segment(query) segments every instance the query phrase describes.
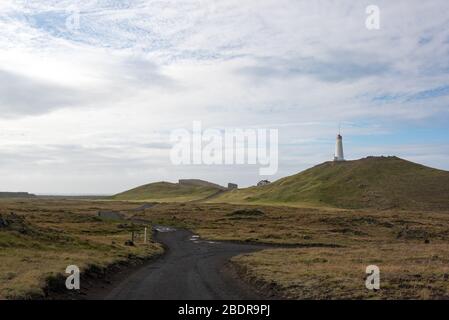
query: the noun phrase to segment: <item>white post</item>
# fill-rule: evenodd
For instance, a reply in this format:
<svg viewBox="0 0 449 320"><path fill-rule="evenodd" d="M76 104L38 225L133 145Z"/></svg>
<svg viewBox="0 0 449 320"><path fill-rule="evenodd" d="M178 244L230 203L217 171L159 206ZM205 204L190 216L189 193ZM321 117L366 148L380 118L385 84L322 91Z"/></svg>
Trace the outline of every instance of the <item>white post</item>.
<svg viewBox="0 0 449 320"><path fill-rule="evenodd" d="M147 242L147 227L145 227L144 230L144 244L148 243Z"/></svg>

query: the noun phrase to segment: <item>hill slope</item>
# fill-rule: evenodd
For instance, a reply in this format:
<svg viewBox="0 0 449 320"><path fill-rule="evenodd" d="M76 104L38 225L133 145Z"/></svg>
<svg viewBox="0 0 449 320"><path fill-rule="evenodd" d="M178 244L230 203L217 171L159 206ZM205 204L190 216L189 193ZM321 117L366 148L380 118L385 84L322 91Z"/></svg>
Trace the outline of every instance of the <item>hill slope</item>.
<svg viewBox="0 0 449 320"><path fill-rule="evenodd" d="M360 160L341 162L327 162L292 176L281 179L269 185L227 192L213 201L218 202L231 202L303 204L323 205L344 208L374 208L385 209L390 208L419 209L449 209L449 172L430 168L395 157L369 157Z"/></svg>
<svg viewBox="0 0 449 320"><path fill-rule="evenodd" d="M135 188L113 196L114 199L121 200L139 200L162 201L176 201L174 202L201 200L222 191L224 188L220 186L200 180L181 180L181 183L158 182L145 185Z"/></svg>

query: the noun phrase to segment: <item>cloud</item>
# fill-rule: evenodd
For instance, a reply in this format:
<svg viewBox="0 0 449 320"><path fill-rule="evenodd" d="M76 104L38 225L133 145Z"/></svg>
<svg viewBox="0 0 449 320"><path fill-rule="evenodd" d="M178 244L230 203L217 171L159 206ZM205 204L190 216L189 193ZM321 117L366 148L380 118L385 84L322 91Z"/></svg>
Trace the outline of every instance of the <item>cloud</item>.
<svg viewBox="0 0 449 320"><path fill-rule="evenodd" d="M82 92L56 84L37 80L21 75L2 70L0 70L0 117L15 117L27 115L39 115L53 110L59 108L67 107L79 104L82 99Z"/></svg>
<svg viewBox="0 0 449 320"><path fill-rule="evenodd" d="M167 76L162 74L159 66L153 62L137 56L132 56L121 60L116 65L118 66L113 71L114 80L128 86L150 87L153 86L169 88L175 86L175 82Z"/></svg>
<svg viewBox="0 0 449 320"><path fill-rule="evenodd" d="M168 91L176 85L174 81L167 76L162 74L160 68L154 63L136 55L130 56L110 55L107 61L91 65L91 69L88 79L82 79L88 83L76 83L71 77L77 77L70 70L65 75L63 69L58 69L56 77L59 77L59 83L52 79L45 79L45 75L27 74L26 70L21 73L0 69L0 118L12 118L42 115L62 108L84 108L93 106L100 107L105 107L134 95L140 90L150 90L156 88Z"/></svg>
<svg viewBox="0 0 449 320"><path fill-rule="evenodd" d="M62 190L77 192L101 190L118 191L126 187L157 180L175 180L180 177L201 177L225 184L229 179L247 186L257 180L257 168L173 167L168 159L170 129L190 128L194 120L201 120L205 128L278 128L280 133L281 153L280 175L290 174L332 157L334 138L338 123L342 121L348 157L394 151L447 169L448 152L437 152L437 147L425 148L426 143L433 146L441 133L435 127L447 129L449 122L449 97L447 88L449 81L449 24L446 12L449 6L446 0L436 0L428 3L416 0L378 1L381 12L381 30L369 31L365 27L367 1L238 0L102 1L4 1L0 5L0 154L4 155L1 188ZM397 131L416 132L419 126L433 131L419 147L423 152L416 156L413 145ZM65 22L74 12L80 12L80 29L68 29ZM441 145L447 146L447 138L442 138ZM394 147L386 142L397 141Z"/></svg>

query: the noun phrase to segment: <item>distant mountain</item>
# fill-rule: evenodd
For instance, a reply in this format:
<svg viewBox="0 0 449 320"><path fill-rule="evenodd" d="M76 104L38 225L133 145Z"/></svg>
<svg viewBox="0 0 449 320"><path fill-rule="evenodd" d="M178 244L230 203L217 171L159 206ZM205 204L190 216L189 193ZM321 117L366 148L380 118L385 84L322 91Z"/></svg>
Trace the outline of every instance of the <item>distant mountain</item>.
<svg viewBox="0 0 449 320"><path fill-rule="evenodd" d="M160 201L173 201L177 202L188 201L192 201L204 199L221 192L226 188L206 181L195 179L190 179L188 180L180 180L179 183L159 182L149 184L138 187L113 196L114 199L123 200L137 200Z"/></svg>
<svg viewBox="0 0 449 320"><path fill-rule="evenodd" d="M0 198L32 198L36 197L36 195L28 193L29 192L0 192Z"/></svg>
<svg viewBox="0 0 449 320"><path fill-rule="evenodd" d="M359 160L340 162L326 162L292 176L284 178L265 186L229 191L213 199L216 202L286 204L307 204L346 208L371 208L386 209L391 208L414 209L449 209L449 172L431 168L395 157L370 157Z"/></svg>

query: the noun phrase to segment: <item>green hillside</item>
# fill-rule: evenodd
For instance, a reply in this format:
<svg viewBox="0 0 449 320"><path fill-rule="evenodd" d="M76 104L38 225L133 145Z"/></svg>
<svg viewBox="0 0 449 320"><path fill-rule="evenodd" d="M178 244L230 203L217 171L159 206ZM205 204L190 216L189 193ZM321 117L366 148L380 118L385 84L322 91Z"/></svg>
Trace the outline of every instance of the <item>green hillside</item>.
<svg viewBox="0 0 449 320"><path fill-rule="evenodd" d="M204 199L221 191L223 187L199 180L184 180L184 183L180 183L158 182L149 184L138 187L113 196L114 199L121 200L142 200L168 202L170 201L176 202L191 201Z"/></svg>
<svg viewBox="0 0 449 320"><path fill-rule="evenodd" d="M327 162L292 176L281 179L269 185L238 190L225 193L216 198L213 202L250 203L283 204L306 204L328 206L344 208L371 208L386 209L390 208L419 209L449 209L449 172L435 169L414 163L395 157L370 157L359 160L342 162Z"/></svg>

